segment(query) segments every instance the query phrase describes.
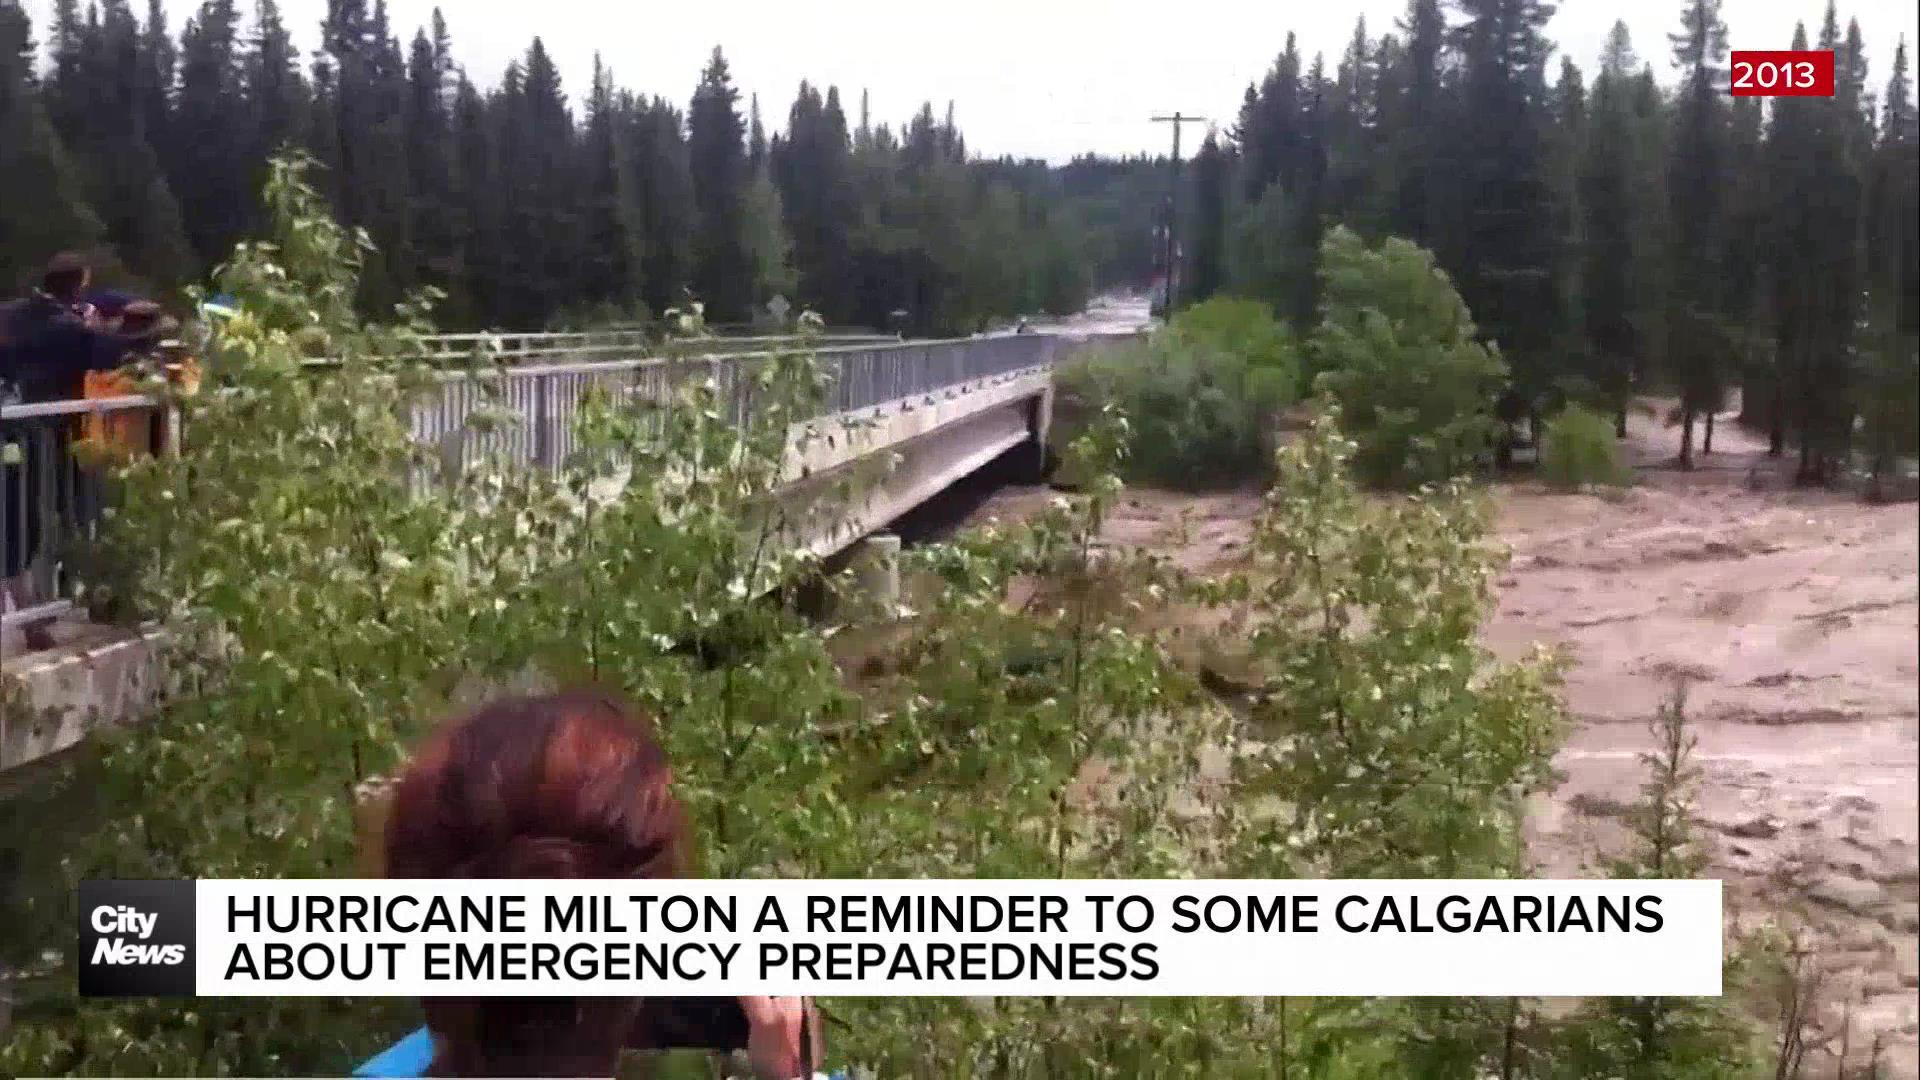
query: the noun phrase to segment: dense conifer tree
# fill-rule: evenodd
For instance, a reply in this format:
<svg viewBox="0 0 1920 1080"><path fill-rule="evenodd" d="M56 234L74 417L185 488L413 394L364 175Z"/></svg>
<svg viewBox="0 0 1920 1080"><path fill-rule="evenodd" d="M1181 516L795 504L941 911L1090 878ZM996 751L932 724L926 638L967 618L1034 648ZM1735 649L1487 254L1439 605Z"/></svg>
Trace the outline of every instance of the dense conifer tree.
<svg viewBox="0 0 1920 1080"><path fill-rule="evenodd" d="M1683 469L1693 466L1695 419L1719 410L1732 353L1723 317L1730 307L1722 275L1727 222L1727 117L1724 103L1727 45L1719 0L1689 0L1677 34L1672 35L1674 62L1682 77L1676 100L1669 166L1674 285L1668 356L1674 385L1681 398L1682 421L1679 460Z"/></svg>
<svg viewBox="0 0 1920 1080"><path fill-rule="evenodd" d="M189 239L201 266L219 262L250 226L252 134L234 118L246 115L244 58L239 14L233 0L208 0L185 25L180 48L179 89L171 120L169 171Z"/></svg>
<svg viewBox="0 0 1920 1080"><path fill-rule="evenodd" d="M1438 0L1409 0L1407 14L1398 26L1406 42L1403 75L1398 81L1399 95L1389 113L1393 127L1388 144L1394 161L1395 198L1391 224L1393 232L1428 247L1434 246L1433 220L1436 213L1433 169L1437 159L1436 146L1440 137L1441 97L1440 70L1446 23Z"/></svg>
<svg viewBox="0 0 1920 1080"><path fill-rule="evenodd" d="M1212 297L1224 285L1227 259L1227 213L1231 196L1231 161L1215 133L1210 131L1194 160L1189 235L1183 302L1197 303Z"/></svg>
<svg viewBox="0 0 1920 1080"><path fill-rule="evenodd" d="M693 95L688 116L688 154L697 214L694 251L693 288L705 305L710 322L742 322L749 317L753 287L749 255L743 239L743 211L748 178L744 120L738 111L738 94L722 51L716 47Z"/></svg>
<svg viewBox="0 0 1920 1080"><path fill-rule="evenodd" d="M1462 244L1451 260L1465 298L1484 334L1499 345L1512 371L1512 395L1506 404L1509 417L1531 416L1554 380L1553 353L1564 300L1557 295L1554 270L1556 246L1549 154L1543 135L1548 113L1545 66L1551 47L1542 31L1554 8L1537 0L1461 0L1464 22L1457 30L1461 66L1461 126L1453 143L1459 150L1460 174L1471 197L1461 206Z"/></svg>
<svg viewBox="0 0 1920 1080"><path fill-rule="evenodd" d="M379 246L360 300L375 314L419 284L447 291L439 316L448 327L522 328L632 318L701 298L716 323L748 320L777 292L837 325L900 326L921 333L968 333L1012 313L1076 308L1092 288L1146 284L1158 270L1170 170L1165 157L1077 158L1060 165L971 156L950 102L889 124L863 90L851 118L837 89L803 82L785 111L742 100L717 49L686 108L621 89L609 69L579 73L577 108L569 106L560 70L538 40L500 74L468 78L437 10L426 27L393 28L384 0L327 0L316 52L303 62L277 0L203 0L172 34L160 0L52 0L40 77L20 0L0 0L0 267L16 283L55 249L99 246L104 273L164 289L199 278L259 221L255 197L269 155L290 144L316 155L335 211ZM1181 196L1186 300L1224 292L1259 298L1296 326L1316 322L1319 237L1336 221L1368 236L1403 235L1432 249L1514 371L1508 416L1517 420L1576 390L1611 408L1623 428L1631 392L1673 392L1699 430L1738 383L1744 418L1799 455L1804 479L1822 481L1853 462L1910 452L1912 420L1882 406L1914 382L1916 325L1915 118L1904 47L1876 95L1860 30L1829 4L1815 42L1838 57L1834 99L1727 99L1719 0L1675 0L1674 71L1665 89L1617 25L1590 81L1543 36L1552 7L1538 0L1409 0L1389 33L1373 37L1362 20L1334 57L1308 56L1291 34L1244 96L1236 122L1196 147Z"/></svg>
<svg viewBox="0 0 1920 1080"><path fill-rule="evenodd" d="M27 15L13 0L0 0L0 162L0 182L6 194L0 201L0 282L10 285L29 280L52 254L64 248L89 248L103 235L100 224L81 194L76 171L45 112L34 71L34 47Z"/></svg>
<svg viewBox="0 0 1920 1080"><path fill-rule="evenodd" d="M1636 317L1636 283L1635 241L1646 225L1645 194L1635 181L1644 170L1636 161L1640 151L1632 99L1636 64L1627 27L1622 20L1612 28L1593 87L1586 143L1583 149L1579 196L1585 222L1582 233L1584 316L1590 358L1589 375L1616 415L1616 434L1624 437L1631 378L1643 353L1642 320Z"/></svg>

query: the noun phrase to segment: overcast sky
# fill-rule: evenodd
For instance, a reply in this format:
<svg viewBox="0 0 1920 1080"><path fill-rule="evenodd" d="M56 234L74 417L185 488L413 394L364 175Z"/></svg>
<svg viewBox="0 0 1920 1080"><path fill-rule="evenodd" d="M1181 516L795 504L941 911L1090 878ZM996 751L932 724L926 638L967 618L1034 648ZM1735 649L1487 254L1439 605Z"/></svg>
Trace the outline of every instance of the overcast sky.
<svg viewBox="0 0 1920 1080"><path fill-rule="evenodd" d="M1267 70L1290 28L1298 34L1304 56L1325 50L1330 71L1361 13L1375 37L1405 10L1405 0L1367 0L1290 4L1261 0L986 0L933 4L902 0L840 0L815 4L737 0L702 4L569 0L440 0L459 59L478 83L492 85L507 62L539 34L561 67L571 99L578 100L598 49L622 85L684 104L713 45L723 45L741 93L758 93L768 125L779 128L800 80L839 85L853 120L861 87L870 90L875 120L901 121L924 100L955 102L957 120L975 152L1061 159L1088 150L1109 154L1164 150L1170 133L1147 117L1179 109L1230 124L1246 84ZM1549 33L1590 77L1606 32L1616 18L1627 20L1637 49L1665 78L1669 72L1667 34L1677 23L1681 0L1563 0ZM1796 19L1817 34L1823 0L1726 0L1724 10L1733 49L1786 48ZM1897 36L1917 37L1914 0L1855 0L1840 13L1857 17L1867 40L1873 87L1883 87ZM303 50L313 48L326 0L279 0ZM429 16L435 0L387 0L402 45ZM175 34L198 0L164 0ZM52 0L25 0L42 42ZM238 0L250 23L253 0ZM1184 150L1190 152L1199 134L1190 129Z"/></svg>

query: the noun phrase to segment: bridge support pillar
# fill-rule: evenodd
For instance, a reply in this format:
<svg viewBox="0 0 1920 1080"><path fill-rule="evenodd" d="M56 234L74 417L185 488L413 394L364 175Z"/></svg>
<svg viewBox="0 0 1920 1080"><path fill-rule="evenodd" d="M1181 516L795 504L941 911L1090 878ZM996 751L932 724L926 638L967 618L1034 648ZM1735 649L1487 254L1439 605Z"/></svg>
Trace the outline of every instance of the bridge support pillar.
<svg viewBox="0 0 1920 1080"><path fill-rule="evenodd" d="M1030 443L1022 452L1030 455L1030 467L1034 481L1045 481L1051 452L1049 443L1055 391L1050 382L1041 393L1032 399L1029 421Z"/></svg>
<svg viewBox="0 0 1920 1080"><path fill-rule="evenodd" d="M878 613L882 619L892 619L899 608L900 600L899 560L901 549L900 536L890 533L878 533L857 542L850 562L859 610Z"/></svg>

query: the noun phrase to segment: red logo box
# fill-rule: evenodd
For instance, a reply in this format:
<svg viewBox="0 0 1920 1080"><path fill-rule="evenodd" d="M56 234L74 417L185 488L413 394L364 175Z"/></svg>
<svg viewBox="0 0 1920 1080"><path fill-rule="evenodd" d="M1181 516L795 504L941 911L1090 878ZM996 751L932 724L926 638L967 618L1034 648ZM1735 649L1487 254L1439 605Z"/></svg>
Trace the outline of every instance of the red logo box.
<svg viewBox="0 0 1920 1080"><path fill-rule="evenodd" d="M1835 92L1835 56L1831 50L1732 51L1730 70L1731 95L1739 97L1833 97Z"/></svg>

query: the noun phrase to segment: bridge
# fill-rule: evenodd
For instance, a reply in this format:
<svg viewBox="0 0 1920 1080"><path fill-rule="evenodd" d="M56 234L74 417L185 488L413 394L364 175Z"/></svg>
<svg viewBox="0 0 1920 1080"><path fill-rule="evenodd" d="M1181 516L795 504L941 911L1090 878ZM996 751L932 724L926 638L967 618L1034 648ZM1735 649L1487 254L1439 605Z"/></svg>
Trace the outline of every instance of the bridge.
<svg viewBox="0 0 1920 1080"><path fill-rule="evenodd" d="M788 541L820 557L843 551L992 461L1012 452L1030 453L1037 472L1051 425L1054 366L1070 351L1115 334L1032 333L917 342L861 337L816 340L808 344L827 375L828 393L817 413L794 424L781 496L802 503L861 463L884 453L893 461L833 522L806 525ZM515 468L559 470L574 450L575 427L583 401L595 391L660 400L686 378L711 378L740 417L756 365L768 363L791 339L705 340L666 348L614 335L451 335L429 342L430 355L444 359L479 354L494 362L481 370L445 370L415 405L412 433L451 466L462 467L484 455ZM101 726L138 720L150 706L156 685L153 661L159 628L130 629L92 625L58 596L59 573L43 559L35 569L48 602L0 618L0 773L58 753ZM0 406L0 427L11 441L38 440L39 451L4 466L7 470L41 469L35 488L46 515L84 498L84 468L61 451L60 431L91 415L153 415L157 402L131 397ZM52 650L24 654L18 641L21 623L59 615L62 642ZM22 520L24 483L9 483L0 523ZM506 406L519 421L499 429L475 422L479 414ZM18 543L26 531L10 524L0 542Z"/></svg>

